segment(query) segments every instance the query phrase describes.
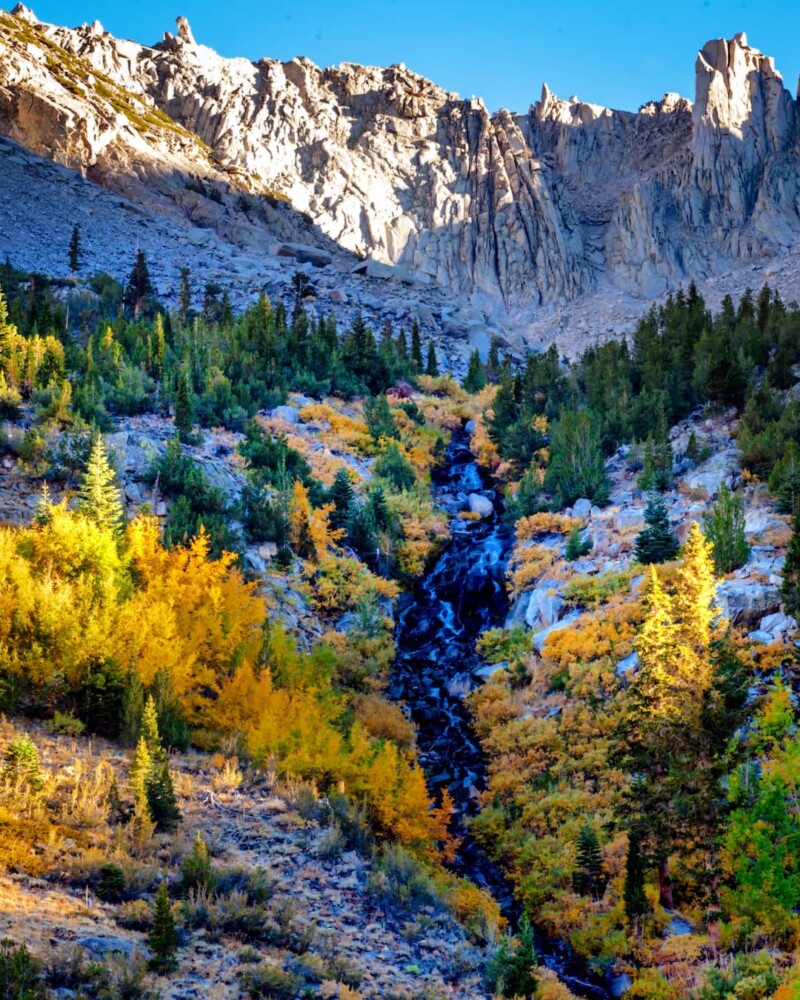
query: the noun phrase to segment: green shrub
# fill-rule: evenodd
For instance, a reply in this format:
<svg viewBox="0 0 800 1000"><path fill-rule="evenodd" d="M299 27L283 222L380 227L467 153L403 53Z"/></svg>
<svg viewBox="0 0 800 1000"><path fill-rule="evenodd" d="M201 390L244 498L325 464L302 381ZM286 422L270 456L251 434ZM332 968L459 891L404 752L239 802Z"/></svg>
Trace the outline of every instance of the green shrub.
<svg viewBox="0 0 800 1000"><path fill-rule="evenodd" d="M182 865L181 886L184 894L194 889L200 889L210 893L214 892L217 882L217 878L212 865L207 844L198 830L195 836L191 853L185 857Z"/></svg>
<svg viewBox="0 0 800 1000"><path fill-rule="evenodd" d="M415 910L428 905L441 905L441 901L429 873L416 857L399 844L386 846L373 865L373 870L369 879L369 890L386 905L401 910Z"/></svg>
<svg viewBox="0 0 800 1000"><path fill-rule="evenodd" d="M47 727L52 734L63 735L76 737L82 734L85 729L85 724L70 713L63 713L56 711L52 720L50 720Z"/></svg>
<svg viewBox="0 0 800 1000"><path fill-rule="evenodd" d="M112 862L101 867L98 874L96 893L100 899L106 902L119 902L123 896L126 886L124 873L121 868Z"/></svg>
<svg viewBox="0 0 800 1000"><path fill-rule="evenodd" d="M596 576L580 575L575 577L563 588L563 595L567 603L582 605L597 605L603 603L616 593L626 592L629 588L631 576L629 571L616 572L610 571Z"/></svg>
<svg viewBox="0 0 800 1000"><path fill-rule="evenodd" d="M5 759L4 774L8 777L37 791L44 786L44 777L41 767L38 749L28 733L14 739L5 752Z"/></svg>
<svg viewBox="0 0 800 1000"><path fill-rule="evenodd" d="M0 941L0 996L6 1000L45 1000L49 995L42 979L42 971L39 962L33 958L25 945L16 946L12 940L6 939Z"/></svg>

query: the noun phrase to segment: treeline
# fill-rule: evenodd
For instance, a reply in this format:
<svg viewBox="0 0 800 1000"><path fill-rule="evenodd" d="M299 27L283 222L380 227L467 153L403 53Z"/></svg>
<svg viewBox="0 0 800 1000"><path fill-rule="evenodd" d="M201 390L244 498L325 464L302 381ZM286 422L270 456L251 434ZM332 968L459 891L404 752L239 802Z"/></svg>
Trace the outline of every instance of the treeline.
<svg viewBox="0 0 800 1000"><path fill-rule="evenodd" d="M194 311L190 273L184 269L178 309L168 313L155 298L145 256L140 250L126 286L102 274L89 280L87 289L68 295L70 316L46 278L18 273L7 264L0 268L0 290L9 300L0 305L0 329L5 329L2 366L5 381L0 404L10 416L24 400L43 412L63 401L58 416L67 423L71 416L108 430L111 416L174 411L182 434L189 435L193 425L222 426L242 432L253 413L283 403L289 390L319 397L332 394L346 399L379 394L400 381L413 382L419 374L438 375L434 342L423 345L416 320L408 332L385 325L379 339L358 315L349 330L340 335L333 316L309 317L304 302L313 295L314 285L302 271L295 274L290 308L281 300L273 305L265 295L239 315L234 315L226 295L214 284L205 285L202 310Z"/></svg>
<svg viewBox="0 0 800 1000"><path fill-rule="evenodd" d="M499 382L486 430L494 447L510 468L509 478L521 480L515 517L531 514L549 505L557 509L584 495L600 505L608 498L603 459L623 444L639 443L647 486L663 490L671 480L672 455L668 438L669 428L700 406L735 407L744 414L740 439L746 467L764 477L776 466L771 485L784 499L785 509L792 509L798 486L798 444L800 440L800 404L782 395L795 383L793 369L800 361L800 309L794 304L787 306L766 285L755 299L748 290L736 306L728 295L714 316L692 283L687 292L680 290L640 320L630 341L614 340L587 348L574 364L559 359L556 348L528 357L521 367L507 361L481 366L477 356L471 361L469 379L479 386L486 377Z"/></svg>

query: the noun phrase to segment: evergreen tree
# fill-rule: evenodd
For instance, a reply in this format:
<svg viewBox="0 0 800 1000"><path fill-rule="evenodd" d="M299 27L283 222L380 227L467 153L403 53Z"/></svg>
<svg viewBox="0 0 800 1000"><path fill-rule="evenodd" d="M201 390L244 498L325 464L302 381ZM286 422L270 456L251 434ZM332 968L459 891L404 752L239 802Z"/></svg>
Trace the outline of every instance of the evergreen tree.
<svg viewBox="0 0 800 1000"><path fill-rule="evenodd" d="M579 524L575 524L570 532L565 550L565 558L569 561L574 561L589 553L593 546L592 539L587 536L584 540L583 531Z"/></svg>
<svg viewBox="0 0 800 1000"><path fill-rule="evenodd" d="M635 554L637 561L646 564L660 563L674 558L678 550L678 541L671 528L664 498L659 493L655 492L649 496L644 516L647 527L640 532L636 539Z"/></svg>
<svg viewBox="0 0 800 1000"><path fill-rule="evenodd" d="M713 545L713 559L716 572L722 576L744 565L747 561L750 550L745 534L745 515L744 502L741 494L734 494L724 482L720 488L717 500L709 512L702 517L706 537Z"/></svg>
<svg viewBox="0 0 800 1000"><path fill-rule="evenodd" d="M796 616L800 610L800 504L795 509L792 520L792 531L785 559L781 589L781 593L787 613Z"/></svg>
<svg viewBox="0 0 800 1000"><path fill-rule="evenodd" d="M191 308L191 295L190 272L189 267L182 267L180 272L181 276L181 281L179 295L179 317L181 324L185 326L189 317Z"/></svg>
<svg viewBox="0 0 800 1000"><path fill-rule="evenodd" d="M377 443L383 438L398 438L399 434L391 408L385 395L382 394L374 397L368 397L364 404L364 414L368 429L373 441Z"/></svg>
<svg viewBox="0 0 800 1000"><path fill-rule="evenodd" d="M165 972L175 967L178 939L176 927L166 887L166 883L162 881L156 895L153 910L153 924L148 936L148 945L151 953L150 966L154 970Z"/></svg>
<svg viewBox="0 0 800 1000"><path fill-rule="evenodd" d="M82 513L101 527L116 532L120 530L123 518L123 509L120 492L116 485L116 476L110 464L102 437L99 433L95 438L86 468L79 485L79 507Z"/></svg>
<svg viewBox="0 0 800 1000"><path fill-rule="evenodd" d="M334 508L330 513L329 522L332 529L347 528L353 509L354 503L354 493L350 478L345 468L339 467L327 497L328 502L334 504Z"/></svg>
<svg viewBox="0 0 800 1000"><path fill-rule="evenodd" d="M123 298L124 305L132 311L133 315L137 317L143 312L151 312L149 301L153 295L153 289L146 257L144 251L140 249L137 252L134 264L124 291Z"/></svg>
<svg viewBox="0 0 800 1000"><path fill-rule="evenodd" d="M146 794L149 813L158 830L169 832L176 828L181 819L181 815L178 805L171 776L166 761L153 765L146 786Z"/></svg>
<svg viewBox="0 0 800 1000"><path fill-rule="evenodd" d="M412 325L411 352L411 359L415 374L420 374L423 370L423 362L419 322L415 318Z"/></svg>
<svg viewBox="0 0 800 1000"><path fill-rule="evenodd" d="M174 421L180 440L185 443L191 440L194 418L188 375L185 371L181 371L178 376L175 398L175 408Z"/></svg>
<svg viewBox="0 0 800 1000"><path fill-rule="evenodd" d="M576 866L572 876L572 886L574 891L582 895L590 895L598 899L605 890L606 880L604 875L602 854L597 836L590 822L586 820L582 825L579 832L576 848Z"/></svg>
<svg viewBox="0 0 800 1000"><path fill-rule="evenodd" d="M632 925L636 926L641 919L649 913L649 906L645 890L645 880L646 866L642 851L641 836L633 830L629 835L628 851L626 856L625 877L623 895L626 916Z"/></svg>
<svg viewBox="0 0 800 1000"><path fill-rule="evenodd" d="M781 459L775 465L769 476L769 487L771 492L776 495L778 512L785 514L792 514L800 501L800 445L794 440L789 439Z"/></svg>
<svg viewBox="0 0 800 1000"><path fill-rule="evenodd" d="M578 498L585 497L600 505L607 503L609 488L601 446L599 423L587 409L574 410L562 410L550 434L551 459L547 471L546 482L554 497L556 508L573 504Z"/></svg>
<svg viewBox="0 0 800 1000"><path fill-rule="evenodd" d="M216 886L217 879L212 865L208 846L199 831L196 831L191 853L185 857L182 865L181 878L182 889L185 894L197 888L212 894Z"/></svg>
<svg viewBox="0 0 800 1000"><path fill-rule="evenodd" d="M486 385L486 372L478 351L474 350L470 357L467 373L462 384L464 389L470 393L476 393L481 391Z"/></svg>
<svg viewBox="0 0 800 1000"><path fill-rule="evenodd" d="M74 276L80 269L82 256L80 238L80 231L77 224L73 228L70 240L68 254L70 271Z"/></svg>
<svg viewBox="0 0 800 1000"><path fill-rule="evenodd" d="M493 336L491 343L489 354L487 359L486 372L487 380L491 382L496 382L499 377L501 368L499 341Z"/></svg>
<svg viewBox="0 0 800 1000"><path fill-rule="evenodd" d="M426 367L426 374L431 377L438 377L439 371L434 341L431 339L428 344Z"/></svg>
<svg viewBox="0 0 800 1000"><path fill-rule="evenodd" d="M506 936L501 942L488 970L488 976L494 990L504 997L512 998L533 997L537 994L538 983L535 973L538 962L535 946L533 930L526 910L520 919L516 942Z"/></svg>

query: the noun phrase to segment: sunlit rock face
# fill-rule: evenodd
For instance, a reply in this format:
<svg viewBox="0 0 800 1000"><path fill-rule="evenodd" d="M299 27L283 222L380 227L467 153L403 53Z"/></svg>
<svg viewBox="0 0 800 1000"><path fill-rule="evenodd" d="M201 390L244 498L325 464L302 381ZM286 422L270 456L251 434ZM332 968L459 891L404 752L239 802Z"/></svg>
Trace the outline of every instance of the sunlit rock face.
<svg viewBox="0 0 800 1000"><path fill-rule="evenodd" d="M800 202L797 106L770 59L748 45L744 35L708 42L697 56L695 104L671 93L630 113L554 96L546 86L527 114L490 113L478 99L463 100L397 64L385 69L351 64L323 70L304 58L291 61L228 59L197 43L185 18L153 48L114 38L97 22L73 30L40 24L25 7L3 17L0 39L0 130L30 148L82 171L93 180L147 201L154 189L171 191L180 208L187 174L229 178L248 190L283 194L328 237L347 249L413 271L494 313L505 311L523 324L555 304L592 300L609 304L617 294L649 300L686 281L730 273L796 245L800 228ZM140 100L142 108L165 113L182 128L158 137L108 99L109 82ZM58 52L92 67L80 87L65 85Z"/></svg>

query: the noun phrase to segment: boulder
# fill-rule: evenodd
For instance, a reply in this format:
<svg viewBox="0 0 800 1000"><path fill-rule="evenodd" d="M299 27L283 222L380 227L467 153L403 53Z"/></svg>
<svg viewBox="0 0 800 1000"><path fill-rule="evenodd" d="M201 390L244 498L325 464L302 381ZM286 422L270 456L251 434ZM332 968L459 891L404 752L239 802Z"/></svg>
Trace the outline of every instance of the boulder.
<svg viewBox="0 0 800 1000"><path fill-rule="evenodd" d="M592 504L590 500L585 498L580 498L574 502L572 510L573 517L585 520L591 517L592 513Z"/></svg>
<svg viewBox="0 0 800 1000"><path fill-rule="evenodd" d="M90 936L78 940L77 945L83 948L93 956L101 960L111 954L121 954L127 961L131 961L138 950L133 942L124 939L108 936Z"/></svg>
<svg viewBox="0 0 800 1000"><path fill-rule="evenodd" d="M764 617L759 624L759 629L770 633L776 636L787 637L794 634L797 630L797 620L793 617L780 612Z"/></svg>
<svg viewBox="0 0 800 1000"><path fill-rule="evenodd" d="M564 600L559 594L554 592L554 584L550 581L546 581L530 593L524 617L525 623L532 628L546 628L556 623L562 615L565 604Z"/></svg>
<svg viewBox="0 0 800 1000"><path fill-rule="evenodd" d="M470 493L467 500L469 509L472 513L478 513L481 518L491 517L494 512L494 507L492 501L480 494L474 493Z"/></svg>
<svg viewBox="0 0 800 1000"><path fill-rule="evenodd" d="M781 598L777 587L755 581L732 579L721 582L717 589L717 599L724 616L732 621L745 624L758 624L766 616L776 613L780 610Z"/></svg>
<svg viewBox="0 0 800 1000"><path fill-rule="evenodd" d="M294 258L301 264L306 263L313 265L315 267L325 267L329 265L333 262L333 255L329 252L320 248L298 243L284 243L277 251L278 256Z"/></svg>
<svg viewBox="0 0 800 1000"><path fill-rule="evenodd" d="M269 415L271 418L280 419L290 424L298 424L300 420L299 409L289 405L279 405L270 411Z"/></svg>

